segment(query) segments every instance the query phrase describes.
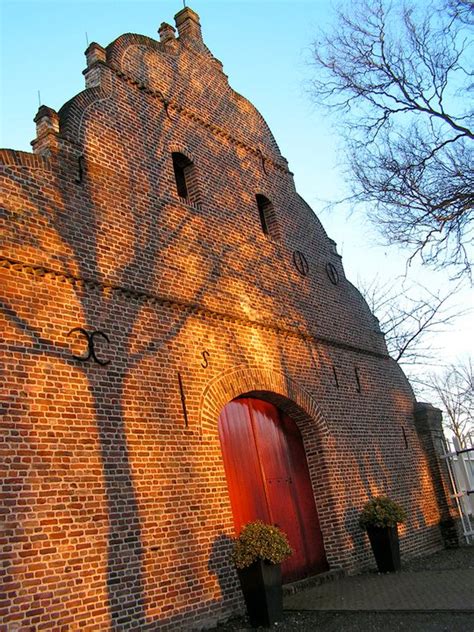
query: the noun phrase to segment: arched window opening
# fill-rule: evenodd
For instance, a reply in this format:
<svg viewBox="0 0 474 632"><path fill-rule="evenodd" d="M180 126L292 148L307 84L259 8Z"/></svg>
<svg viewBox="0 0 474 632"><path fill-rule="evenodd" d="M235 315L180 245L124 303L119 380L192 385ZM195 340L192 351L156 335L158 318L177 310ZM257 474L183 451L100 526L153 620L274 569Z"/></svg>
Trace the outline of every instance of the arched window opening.
<svg viewBox="0 0 474 632"><path fill-rule="evenodd" d="M260 221L263 233L272 239L278 240L280 237L279 229L274 208L270 200L261 194L257 194L256 198Z"/></svg>
<svg viewBox="0 0 474 632"><path fill-rule="evenodd" d="M192 161L183 154L177 152L173 152L172 157L177 193L178 197L188 204L199 205L200 201L199 191L197 186L196 173L195 167Z"/></svg>

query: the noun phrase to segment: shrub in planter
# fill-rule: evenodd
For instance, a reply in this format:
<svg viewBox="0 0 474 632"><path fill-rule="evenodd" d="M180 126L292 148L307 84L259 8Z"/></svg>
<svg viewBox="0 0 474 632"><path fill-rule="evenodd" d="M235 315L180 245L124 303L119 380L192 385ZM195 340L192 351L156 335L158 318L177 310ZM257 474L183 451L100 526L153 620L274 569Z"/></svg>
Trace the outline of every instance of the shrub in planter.
<svg viewBox="0 0 474 632"><path fill-rule="evenodd" d="M391 572L401 570L401 565L397 524L405 522L406 514L402 507L397 503L387 497L379 496L368 501L364 507L359 520L359 525L367 530L368 535L377 565L379 572Z"/></svg>
<svg viewBox="0 0 474 632"><path fill-rule="evenodd" d="M255 626L271 626L282 617L283 607L281 572L280 564L292 553L286 534L277 527L256 520L244 526L234 545L233 560L236 566L251 624Z"/></svg>

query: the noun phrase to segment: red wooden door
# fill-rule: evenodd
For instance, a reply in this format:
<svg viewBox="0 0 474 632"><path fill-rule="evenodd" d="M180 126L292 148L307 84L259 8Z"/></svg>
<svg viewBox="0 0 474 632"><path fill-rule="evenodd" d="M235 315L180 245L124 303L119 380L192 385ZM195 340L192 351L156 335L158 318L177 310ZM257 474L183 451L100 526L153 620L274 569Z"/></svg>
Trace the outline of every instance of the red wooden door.
<svg viewBox="0 0 474 632"><path fill-rule="evenodd" d="M223 409L219 421L219 432L236 533L240 532L243 525L250 521L258 519L277 525L285 531L293 549L293 554L282 566L283 581L287 582L325 571L328 567L304 449L300 433L295 423L270 403L250 398L242 398L231 402Z"/></svg>

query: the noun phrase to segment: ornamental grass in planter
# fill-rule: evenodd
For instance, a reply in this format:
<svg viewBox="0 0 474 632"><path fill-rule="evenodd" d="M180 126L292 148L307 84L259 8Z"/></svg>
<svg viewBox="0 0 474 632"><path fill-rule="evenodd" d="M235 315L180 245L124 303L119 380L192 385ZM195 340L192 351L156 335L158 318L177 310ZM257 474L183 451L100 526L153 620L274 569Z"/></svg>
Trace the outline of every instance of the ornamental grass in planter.
<svg viewBox="0 0 474 632"><path fill-rule="evenodd" d="M277 527L256 520L244 526L234 545L233 560L236 566L250 621L253 626L270 626L282 618L283 604L281 570L280 564L293 553L285 533Z"/></svg>
<svg viewBox="0 0 474 632"><path fill-rule="evenodd" d="M379 572L383 573L390 572L399 571L401 567L398 532L397 527L398 523L403 523L406 519L406 515L404 510L399 504L387 497L383 496L379 496L368 501L365 505L359 519L359 525L367 530L368 535L377 565Z"/></svg>

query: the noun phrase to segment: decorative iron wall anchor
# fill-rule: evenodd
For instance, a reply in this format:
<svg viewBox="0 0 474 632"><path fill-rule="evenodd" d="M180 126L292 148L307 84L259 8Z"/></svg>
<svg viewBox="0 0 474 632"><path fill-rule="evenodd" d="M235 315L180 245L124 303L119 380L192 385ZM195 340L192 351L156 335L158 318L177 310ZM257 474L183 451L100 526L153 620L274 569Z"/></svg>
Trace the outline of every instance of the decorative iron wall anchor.
<svg viewBox="0 0 474 632"><path fill-rule="evenodd" d="M181 400L185 425L187 429L189 424L188 419L188 415L187 411L186 400L183 384L182 377L180 373L179 371L177 374Z"/></svg>
<svg viewBox="0 0 474 632"><path fill-rule="evenodd" d="M299 273L303 276L307 276L309 269L309 265L305 256L302 252L298 251L293 251L293 262L295 266Z"/></svg>
<svg viewBox="0 0 474 632"><path fill-rule="evenodd" d="M404 427L402 425L402 429L403 437L404 441L405 449L408 449L408 442L406 432Z"/></svg>
<svg viewBox="0 0 474 632"><path fill-rule="evenodd" d="M334 380L336 388L339 388L339 383L337 371L335 366L332 367L333 372Z"/></svg>
<svg viewBox="0 0 474 632"><path fill-rule="evenodd" d="M326 272L328 277L332 284L337 285L339 282L339 275L336 267L330 262L326 264Z"/></svg>
<svg viewBox="0 0 474 632"><path fill-rule="evenodd" d="M92 358L95 362L102 366L109 364L110 360L102 360L97 357L95 348L94 343L94 339L98 337L103 338L106 342L110 344L110 339L104 332L97 330L90 332L80 327L76 327L69 331L68 336L75 332L79 332L84 336L87 341L88 348L87 355L83 356L77 356L73 354L73 357L78 360L83 362L87 361Z"/></svg>
<svg viewBox="0 0 474 632"><path fill-rule="evenodd" d="M257 151L261 161L261 165L263 170L266 175L268 175L265 162L265 157L261 149L258 148Z"/></svg>
<svg viewBox="0 0 474 632"><path fill-rule="evenodd" d="M356 391L359 393L361 393L361 385L359 371L358 367L354 367L354 371L356 380Z"/></svg>
<svg viewBox="0 0 474 632"><path fill-rule="evenodd" d="M204 362L201 362L201 367L205 369L206 368L210 365L209 364L208 357L210 357L210 353L206 350L205 350L201 352Z"/></svg>
<svg viewBox="0 0 474 632"><path fill-rule="evenodd" d="M158 94L162 101L165 111L166 114L169 119L172 120L172 118L169 111L169 107L170 103L163 94L160 90L156 90L157 95Z"/></svg>

